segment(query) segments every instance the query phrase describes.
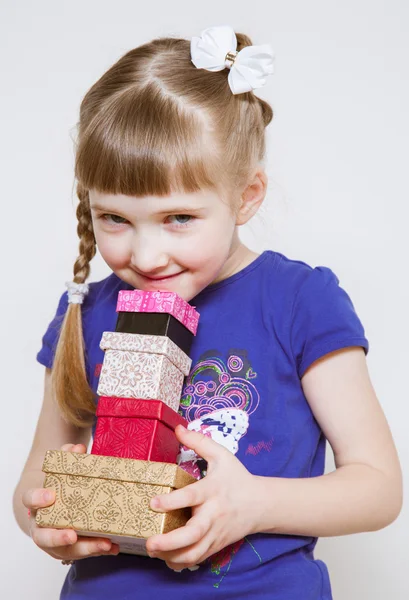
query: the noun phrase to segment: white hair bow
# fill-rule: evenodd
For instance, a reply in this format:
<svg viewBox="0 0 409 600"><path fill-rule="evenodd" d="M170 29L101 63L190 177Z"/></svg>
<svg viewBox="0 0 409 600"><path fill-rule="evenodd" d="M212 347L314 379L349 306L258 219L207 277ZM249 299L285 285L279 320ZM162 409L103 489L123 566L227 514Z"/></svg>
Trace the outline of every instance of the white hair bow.
<svg viewBox="0 0 409 600"><path fill-rule="evenodd" d="M228 82L233 94L238 94L250 91L257 88L262 87L266 84L266 76L274 72L273 62L274 58L273 50L269 44L244 47L237 53L237 40L234 30L229 26L217 26L203 30L200 37L193 37L191 41L191 60L196 67L212 71L220 71L226 68L230 68Z"/></svg>

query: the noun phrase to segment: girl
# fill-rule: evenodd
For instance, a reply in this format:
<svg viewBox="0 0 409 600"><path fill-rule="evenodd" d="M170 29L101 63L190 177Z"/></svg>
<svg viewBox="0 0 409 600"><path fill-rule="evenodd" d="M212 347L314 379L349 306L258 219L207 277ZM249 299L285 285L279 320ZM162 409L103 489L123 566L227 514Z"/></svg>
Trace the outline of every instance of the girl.
<svg viewBox="0 0 409 600"><path fill-rule="evenodd" d="M63 586L61 599L224 598L329 600L331 588L326 565L313 557L317 537L378 530L393 522L401 510L402 489L400 468L392 438L369 377L366 361L368 342L354 307L335 274L327 267L314 267L269 249L258 256L240 242L237 230L256 213L266 195L265 129L274 116L270 105L253 94L273 71L270 46L253 46L249 38L225 26L207 29L191 41L169 38L156 39L127 53L92 86L81 103L75 173L77 177L79 254L68 291L61 296L55 316L47 330L37 360L46 367L44 400L32 447L13 499L18 525L49 555L71 565ZM40 529L35 525L35 509L53 504L55 493L42 489L42 461L47 448L85 452L95 427L96 392L103 352L98 346L103 332L115 330L117 291L134 289L175 291L200 311L200 325L191 350L192 369L185 382L180 407L190 426L176 430L186 461L193 469L206 460L207 476L185 488L152 500L152 509L162 512L192 506L192 517L185 527L147 540L148 557L120 554L116 545L103 538L78 537L73 530ZM113 273L107 279L87 285L91 262L97 248ZM326 438L334 451L337 470L323 476Z"/></svg>

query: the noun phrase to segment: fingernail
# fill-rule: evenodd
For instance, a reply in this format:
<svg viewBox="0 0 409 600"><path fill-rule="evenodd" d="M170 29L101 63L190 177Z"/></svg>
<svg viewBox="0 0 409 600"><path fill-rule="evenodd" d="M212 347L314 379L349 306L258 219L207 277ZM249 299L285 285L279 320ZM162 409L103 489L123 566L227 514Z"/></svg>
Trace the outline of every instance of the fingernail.
<svg viewBox="0 0 409 600"><path fill-rule="evenodd" d="M201 567L198 565L194 565L190 567L187 568L191 571L195 571L199 569Z"/></svg>
<svg viewBox="0 0 409 600"><path fill-rule="evenodd" d="M53 493L49 491L47 491L43 493L43 499L45 502L49 502L52 501L53 497Z"/></svg>
<svg viewBox="0 0 409 600"><path fill-rule="evenodd" d="M160 502L159 498L153 498L150 503L152 508L159 508Z"/></svg>

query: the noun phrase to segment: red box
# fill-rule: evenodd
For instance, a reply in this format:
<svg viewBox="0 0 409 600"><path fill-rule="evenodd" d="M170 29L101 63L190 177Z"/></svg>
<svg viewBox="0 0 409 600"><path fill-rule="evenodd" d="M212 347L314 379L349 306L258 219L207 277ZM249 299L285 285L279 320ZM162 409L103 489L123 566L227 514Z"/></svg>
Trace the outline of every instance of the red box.
<svg viewBox="0 0 409 600"><path fill-rule="evenodd" d="M176 425L181 424L187 427L188 423L184 418L160 400L107 397L102 396L99 400L96 413L97 417L97 422L91 454L171 463L175 464L179 450L179 443L174 432Z"/></svg>

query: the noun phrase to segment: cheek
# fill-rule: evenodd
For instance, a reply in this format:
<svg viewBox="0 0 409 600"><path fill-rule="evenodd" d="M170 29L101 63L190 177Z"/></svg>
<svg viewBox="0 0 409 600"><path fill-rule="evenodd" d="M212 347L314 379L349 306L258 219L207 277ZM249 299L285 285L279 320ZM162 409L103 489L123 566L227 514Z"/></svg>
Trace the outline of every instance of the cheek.
<svg viewBox="0 0 409 600"><path fill-rule="evenodd" d="M108 236L105 234L100 232L95 234L98 250L104 260L111 266L120 265L124 262L129 260L129 254L127 246L119 236Z"/></svg>
<svg viewBox="0 0 409 600"><path fill-rule="evenodd" d="M220 219L220 221L212 224L213 225L206 230L206 237L202 244L202 254L212 257L223 256L229 249L231 245L232 239L235 229L235 224L226 218L225 220Z"/></svg>
<svg viewBox="0 0 409 600"><path fill-rule="evenodd" d="M197 236L195 236L195 249L198 254L207 255L218 254L222 248L230 245L231 239L234 233L235 227L235 223L232 217L228 215L222 214L221 215L212 219L209 219L200 230Z"/></svg>
<svg viewBox="0 0 409 600"><path fill-rule="evenodd" d="M204 277L208 276L213 277L220 268L227 258L229 253L231 240L225 231L220 231L217 236L212 232L203 240L196 240L193 244L191 243L181 257L182 261L193 272L202 273Z"/></svg>

